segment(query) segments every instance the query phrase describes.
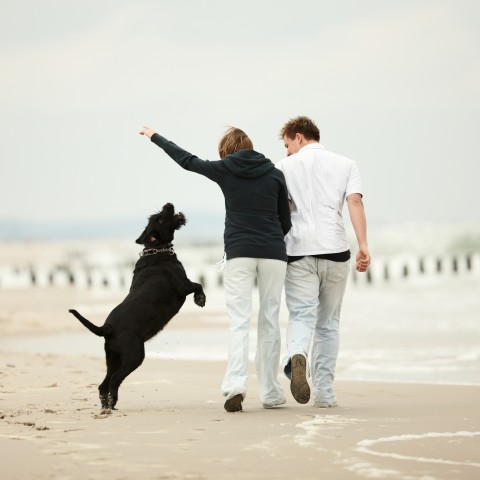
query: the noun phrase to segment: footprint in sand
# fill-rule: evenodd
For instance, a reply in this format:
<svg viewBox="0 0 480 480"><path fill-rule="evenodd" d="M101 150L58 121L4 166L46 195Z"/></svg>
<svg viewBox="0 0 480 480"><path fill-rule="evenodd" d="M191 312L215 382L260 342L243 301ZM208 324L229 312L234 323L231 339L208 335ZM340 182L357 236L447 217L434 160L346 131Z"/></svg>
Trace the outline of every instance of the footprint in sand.
<svg viewBox="0 0 480 480"><path fill-rule="evenodd" d="M95 419L102 419L106 418L112 414L112 410L110 409L102 409L99 414L94 414L91 416Z"/></svg>

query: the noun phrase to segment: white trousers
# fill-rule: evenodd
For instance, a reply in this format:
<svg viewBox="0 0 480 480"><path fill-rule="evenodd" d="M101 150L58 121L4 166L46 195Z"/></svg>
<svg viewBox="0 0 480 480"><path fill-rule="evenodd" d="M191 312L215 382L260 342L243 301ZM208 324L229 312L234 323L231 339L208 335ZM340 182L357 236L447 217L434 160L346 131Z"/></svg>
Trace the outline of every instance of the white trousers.
<svg viewBox="0 0 480 480"><path fill-rule="evenodd" d="M350 262L336 262L307 256L288 265L285 284L286 301L289 312L289 319L287 331L287 345L288 357L285 362L285 366L292 356L299 353L304 355L308 360L311 347L310 369L315 401L332 403L336 401L333 385L336 363L339 347L339 324L342 302L350 269Z"/></svg>
<svg viewBox="0 0 480 480"><path fill-rule="evenodd" d="M281 340L278 317L286 270L286 262L278 260L240 257L225 261L224 281L226 304L230 322L229 335L228 365L222 385L222 394L228 399L240 393L245 398L247 391L247 387L249 352L249 333L252 310L252 292L257 278L260 301L257 328L257 344L255 362L260 399L264 404L274 404L285 400L282 387L278 379L279 362L280 358Z"/></svg>

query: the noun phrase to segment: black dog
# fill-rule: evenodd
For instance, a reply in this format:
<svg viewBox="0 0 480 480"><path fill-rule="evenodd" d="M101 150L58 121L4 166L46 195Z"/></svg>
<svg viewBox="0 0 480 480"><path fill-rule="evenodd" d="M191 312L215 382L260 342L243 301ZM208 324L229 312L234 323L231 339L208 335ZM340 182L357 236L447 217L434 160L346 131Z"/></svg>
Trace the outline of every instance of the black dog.
<svg viewBox="0 0 480 480"><path fill-rule="evenodd" d="M160 212L151 216L145 229L136 242L145 246L135 267L130 291L122 303L113 309L101 327L94 325L75 310L69 310L81 323L96 335L105 337L105 347L107 370L105 380L98 386L102 409L114 409L118 399L118 390L123 380L143 363L145 355L144 343L159 332L181 308L190 293L194 293L194 300L197 305L204 307L206 299L202 286L189 280L181 263L175 255L172 243L175 231L185 225L186 220L182 212L175 214L173 204L167 203Z"/></svg>

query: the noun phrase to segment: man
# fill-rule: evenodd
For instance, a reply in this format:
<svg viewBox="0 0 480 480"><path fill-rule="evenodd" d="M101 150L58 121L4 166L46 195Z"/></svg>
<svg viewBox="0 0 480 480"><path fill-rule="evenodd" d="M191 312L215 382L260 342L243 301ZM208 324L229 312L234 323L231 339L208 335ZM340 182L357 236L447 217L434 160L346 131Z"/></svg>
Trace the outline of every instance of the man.
<svg viewBox="0 0 480 480"><path fill-rule="evenodd" d="M337 406L337 401L333 388L333 383L339 344L339 320L342 302L350 269L350 252L342 216L345 198L358 244L358 252L356 256L356 271L365 272L371 262L367 241L366 219L364 210L360 177L356 162L328 151L320 143L320 132L315 123L307 117L299 116L286 123L280 133L287 150L287 156L276 165L285 175L290 200L292 228L285 237L287 249L288 263L285 285L286 302L289 312L287 335L288 358L285 362L285 373L291 380L291 392L297 402L304 404L310 401L310 389L307 379L307 361L311 347L310 367L315 406L321 408Z"/></svg>

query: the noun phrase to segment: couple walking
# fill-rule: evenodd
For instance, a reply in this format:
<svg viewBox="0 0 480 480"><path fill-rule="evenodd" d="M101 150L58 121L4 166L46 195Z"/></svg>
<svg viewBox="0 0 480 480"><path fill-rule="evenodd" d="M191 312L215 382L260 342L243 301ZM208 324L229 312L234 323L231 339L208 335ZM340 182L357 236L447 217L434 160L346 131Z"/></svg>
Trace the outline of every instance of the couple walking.
<svg viewBox="0 0 480 480"><path fill-rule="evenodd" d="M265 409L283 405L286 401L278 376L281 342L278 318L282 292L284 287L289 316L287 331L287 358L283 361L284 372L290 379L291 392L296 401L303 404L308 403L311 395L307 367L309 362L314 401L316 407L332 407L337 405L333 384L339 345L339 318L350 267L350 252L342 217L345 198L357 241L356 270L364 273L370 263L360 177L356 162L325 149L320 143L320 131L311 119L302 116L289 120L280 131L288 155L275 165L263 155L255 151L249 137L239 128L229 128L219 142L219 161L201 160L147 127L141 131L183 168L203 175L219 185L225 198L225 219L224 242L226 258L224 281L226 304L230 325L228 366L222 385L222 393L226 397L225 409L230 412L240 411L247 391L250 317L252 312L252 293L256 280L258 285L260 301L257 328L258 334L255 361L260 398Z"/></svg>

